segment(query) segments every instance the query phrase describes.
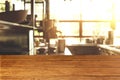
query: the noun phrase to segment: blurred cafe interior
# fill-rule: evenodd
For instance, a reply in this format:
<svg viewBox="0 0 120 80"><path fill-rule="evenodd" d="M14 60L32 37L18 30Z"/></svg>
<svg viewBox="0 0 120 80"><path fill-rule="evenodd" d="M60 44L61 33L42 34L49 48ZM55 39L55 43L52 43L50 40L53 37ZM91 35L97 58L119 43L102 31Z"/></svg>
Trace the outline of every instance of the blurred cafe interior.
<svg viewBox="0 0 120 80"><path fill-rule="evenodd" d="M120 51L120 10L119 12L120 5L119 7L120 1L118 0L4 0L0 0L0 49L0 54L4 55L5 54L12 54L43 55L56 55L56 54L60 55L64 54L69 55L84 55L88 54L97 55L119 55Z"/></svg>

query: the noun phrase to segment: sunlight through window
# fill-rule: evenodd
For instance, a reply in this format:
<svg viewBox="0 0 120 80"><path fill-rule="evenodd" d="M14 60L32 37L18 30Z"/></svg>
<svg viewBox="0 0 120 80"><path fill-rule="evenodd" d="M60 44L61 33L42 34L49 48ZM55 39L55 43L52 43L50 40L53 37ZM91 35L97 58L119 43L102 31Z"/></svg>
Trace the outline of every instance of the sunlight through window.
<svg viewBox="0 0 120 80"><path fill-rule="evenodd" d="M59 0L50 0L50 19L55 19L59 21L64 20L61 22L59 22L58 29L62 31L65 36L75 36L82 37L79 35L86 36L93 36L94 34L98 34L100 36L107 36L109 30L114 29L118 29L117 32L115 33L118 33L120 29L117 28L119 27L115 28L118 21L120 21L120 10L119 12L120 4L120 0L73 0L69 1ZM64 21L68 21L66 22L64 22ZM116 35L119 36L120 36L120 35Z"/></svg>

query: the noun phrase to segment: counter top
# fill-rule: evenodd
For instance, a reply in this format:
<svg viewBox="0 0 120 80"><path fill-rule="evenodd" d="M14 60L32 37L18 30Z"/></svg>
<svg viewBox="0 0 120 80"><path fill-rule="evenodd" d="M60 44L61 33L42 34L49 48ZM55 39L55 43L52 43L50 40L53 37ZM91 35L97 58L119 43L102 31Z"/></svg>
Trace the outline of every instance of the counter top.
<svg viewBox="0 0 120 80"><path fill-rule="evenodd" d="M70 56L56 55L52 56L54 55L43 56L39 55L34 56L22 55L16 56L18 55L12 55L10 56L6 55L4 56L0 56L0 79L3 80L120 80L120 56L101 56L96 55L92 56L88 55L84 56L78 55Z"/></svg>
<svg viewBox="0 0 120 80"><path fill-rule="evenodd" d="M120 49L116 48L118 47L114 45L96 45L99 47L112 51L118 53L120 53Z"/></svg>
<svg viewBox="0 0 120 80"><path fill-rule="evenodd" d="M65 52L64 53L54 53L54 54L51 54L49 53L49 54L47 54L47 55L83 55L83 52L85 55L94 55L95 54L95 55L101 55L101 53L100 54L98 54L100 50L99 48L102 48L102 49L108 50L108 51L112 51L114 53L114 52L118 54L120 53L120 49L116 48L116 46L113 46L113 45L103 45L103 44L72 44L72 45L66 45ZM91 52L91 54L85 54ZM96 50L96 52L94 52ZM97 51L98 49L99 51ZM76 54L77 52L78 54ZM45 53L44 55L46 55ZM39 49L39 47L38 48ZM36 48L37 49L37 48ZM74 54L75 53L75 54ZM92 53L93 53L93 54ZM43 54L42 54L43 55ZM102 55L103 55L103 54Z"/></svg>
<svg viewBox="0 0 120 80"><path fill-rule="evenodd" d="M88 43L86 44L75 44L65 45L68 46L97 46L97 44L92 43Z"/></svg>

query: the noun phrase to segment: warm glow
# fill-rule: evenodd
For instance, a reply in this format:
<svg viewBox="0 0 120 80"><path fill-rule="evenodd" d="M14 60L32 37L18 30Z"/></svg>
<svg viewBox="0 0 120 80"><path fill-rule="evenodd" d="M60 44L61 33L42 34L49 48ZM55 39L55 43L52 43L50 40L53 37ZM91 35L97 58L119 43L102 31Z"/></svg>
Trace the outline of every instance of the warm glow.
<svg viewBox="0 0 120 80"><path fill-rule="evenodd" d="M77 19L75 18L79 19L80 17L80 9L79 11L81 1L79 0L71 0L73 1L65 0L67 1L61 0L51 0L50 3L51 3L50 8L51 6L51 18L54 18L59 20L60 19L66 19L68 20L73 19ZM75 16L70 16L73 15Z"/></svg>
<svg viewBox="0 0 120 80"><path fill-rule="evenodd" d="M79 28L79 23L71 22L72 23L67 22L69 23L61 23L57 25L57 29L60 31L62 31L62 35L65 36L63 35L70 36L75 36L75 35L79 36L79 30L78 32ZM59 23L59 22L58 21L58 23ZM74 26L74 27L73 28L73 26ZM73 33L74 33L74 34L73 35Z"/></svg>
<svg viewBox="0 0 120 80"><path fill-rule="evenodd" d="M119 21L116 25L116 28L114 32L114 44L116 45L120 45L120 25L119 27L120 23Z"/></svg>
<svg viewBox="0 0 120 80"><path fill-rule="evenodd" d="M111 0L76 0L68 1L70 0L63 1L65 0L60 0L54 1L56 0L51 0L51 2L49 3L53 4L54 2L54 5L50 5L51 9L50 8L51 12L51 18L55 19L59 21L60 20L79 20L81 19L80 15L81 17L81 14L83 19L88 20L94 20L98 19L102 20L106 19L104 20L111 20L112 18L112 2L109 1ZM62 31L64 35L70 35L74 33L72 32L76 33L77 32L73 31L75 27L69 27L72 26L80 26L78 25L72 24L74 25L68 24L61 24L61 23L58 25L56 26L60 28L58 29ZM98 26L97 24L96 26Z"/></svg>
<svg viewBox="0 0 120 80"><path fill-rule="evenodd" d="M51 18L57 19L60 20L64 20L62 19L67 20L78 20L82 18L80 18L81 14L83 15L83 19L88 19L86 20L90 19L88 20L93 19L104 19L102 20L107 19L111 19L112 13L111 15L112 11L112 3L113 5L112 1L108 0L76 0L68 1L70 0L63 1L65 0L60 0L54 1L56 0L51 0L50 3L53 4L54 2L54 5L50 5L51 9L50 8L51 12L51 16L52 14Z"/></svg>
<svg viewBox="0 0 120 80"><path fill-rule="evenodd" d="M113 20L112 23L113 21L112 27L110 22L104 23L105 22L98 24L100 23L94 22L93 23L95 24L91 25L90 26L91 22L89 25L89 22L88 21L88 25L84 24L82 25L84 30L83 31L83 35L87 36L88 35L93 35L95 31L96 32L100 34L99 35L107 36L108 35L108 31L111 29L115 29L116 25L117 20L120 20L120 0L70 0L72 1L68 0L64 1L65 0L50 0L50 2L51 6L50 4L51 12L50 10L51 15L50 17L51 19L55 19L59 21L60 20ZM77 24L75 23L71 24L71 22L69 23L59 23L57 26L60 31L62 31L63 35L67 35L68 36L73 35L77 35L78 37L79 33L79 23ZM120 36L119 34L120 28L118 26L117 29L118 30L115 30L115 36ZM115 41L119 42L116 40L115 40ZM67 41L70 42L72 41ZM75 29L76 28L78 29ZM118 24L117 27L118 25L119 26Z"/></svg>
<svg viewBox="0 0 120 80"><path fill-rule="evenodd" d="M111 15L112 9L112 2L111 4L110 0L91 0L86 4L87 3L83 0L84 2L82 12L84 19L89 19L89 20L93 19L97 20L95 19L105 20L109 19L108 20L112 18L109 18L113 15ZM87 5L84 5L85 4Z"/></svg>
<svg viewBox="0 0 120 80"><path fill-rule="evenodd" d="M115 6L115 11L114 9L115 13L115 18L116 20L120 20L120 0L115 0L114 4Z"/></svg>

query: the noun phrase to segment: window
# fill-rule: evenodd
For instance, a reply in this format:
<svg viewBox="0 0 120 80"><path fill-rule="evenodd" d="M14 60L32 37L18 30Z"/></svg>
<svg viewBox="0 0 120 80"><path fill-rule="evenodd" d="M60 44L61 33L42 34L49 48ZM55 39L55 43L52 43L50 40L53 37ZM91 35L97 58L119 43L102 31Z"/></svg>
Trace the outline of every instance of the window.
<svg viewBox="0 0 120 80"><path fill-rule="evenodd" d="M61 22L60 25L58 25L57 29L61 31L62 31L62 35L65 36L79 36L79 23L75 22Z"/></svg>
<svg viewBox="0 0 120 80"><path fill-rule="evenodd" d="M80 18L80 10L81 12L80 7L80 3L79 5L80 1L81 0L75 0L71 1L67 0L66 1L62 0L50 0L50 17L51 19L66 20L79 20Z"/></svg>
<svg viewBox="0 0 120 80"><path fill-rule="evenodd" d="M99 36L103 36L107 35L107 33L110 29L110 22L83 22L83 26L82 24L83 28L83 32L82 35L85 36L89 36L93 35L94 37L94 35Z"/></svg>
<svg viewBox="0 0 120 80"><path fill-rule="evenodd" d="M108 0L81 0L82 2L82 6L81 4L82 9L81 13L82 11L82 19L85 20L111 20L112 18L112 3Z"/></svg>
<svg viewBox="0 0 120 80"><path fill-rule="evenodd" d="M36 2L35 3L34 10L36 16L37 14L37 16L36 20L41 21L39 20L43 20L43 16L44 12L43 13L44 9L44 3L43 2L39 0L40 1ZM25 5L25 9L29 10L28 11L28 14L31 14L31 5L30 0L26 0Z"/></svg>
<svg viewBox="0 0 120 80"><path fill-rule="evenodd" d="M69 36L73 37L77 36L79 38L90 36L98 35L101 36L106 36L108 34L107 32L112 29L117 29L119 28L115 28L117 24L118 27L118 23L120 20L120 13L119 9L120 9L119 3L120 5L120 0L50 0L50 19L57 19L55 20L59 21L58 29L61 30L66 37L68 36L68 30L70 31ZM120 28L118 29L120 30Z"/></svg>

